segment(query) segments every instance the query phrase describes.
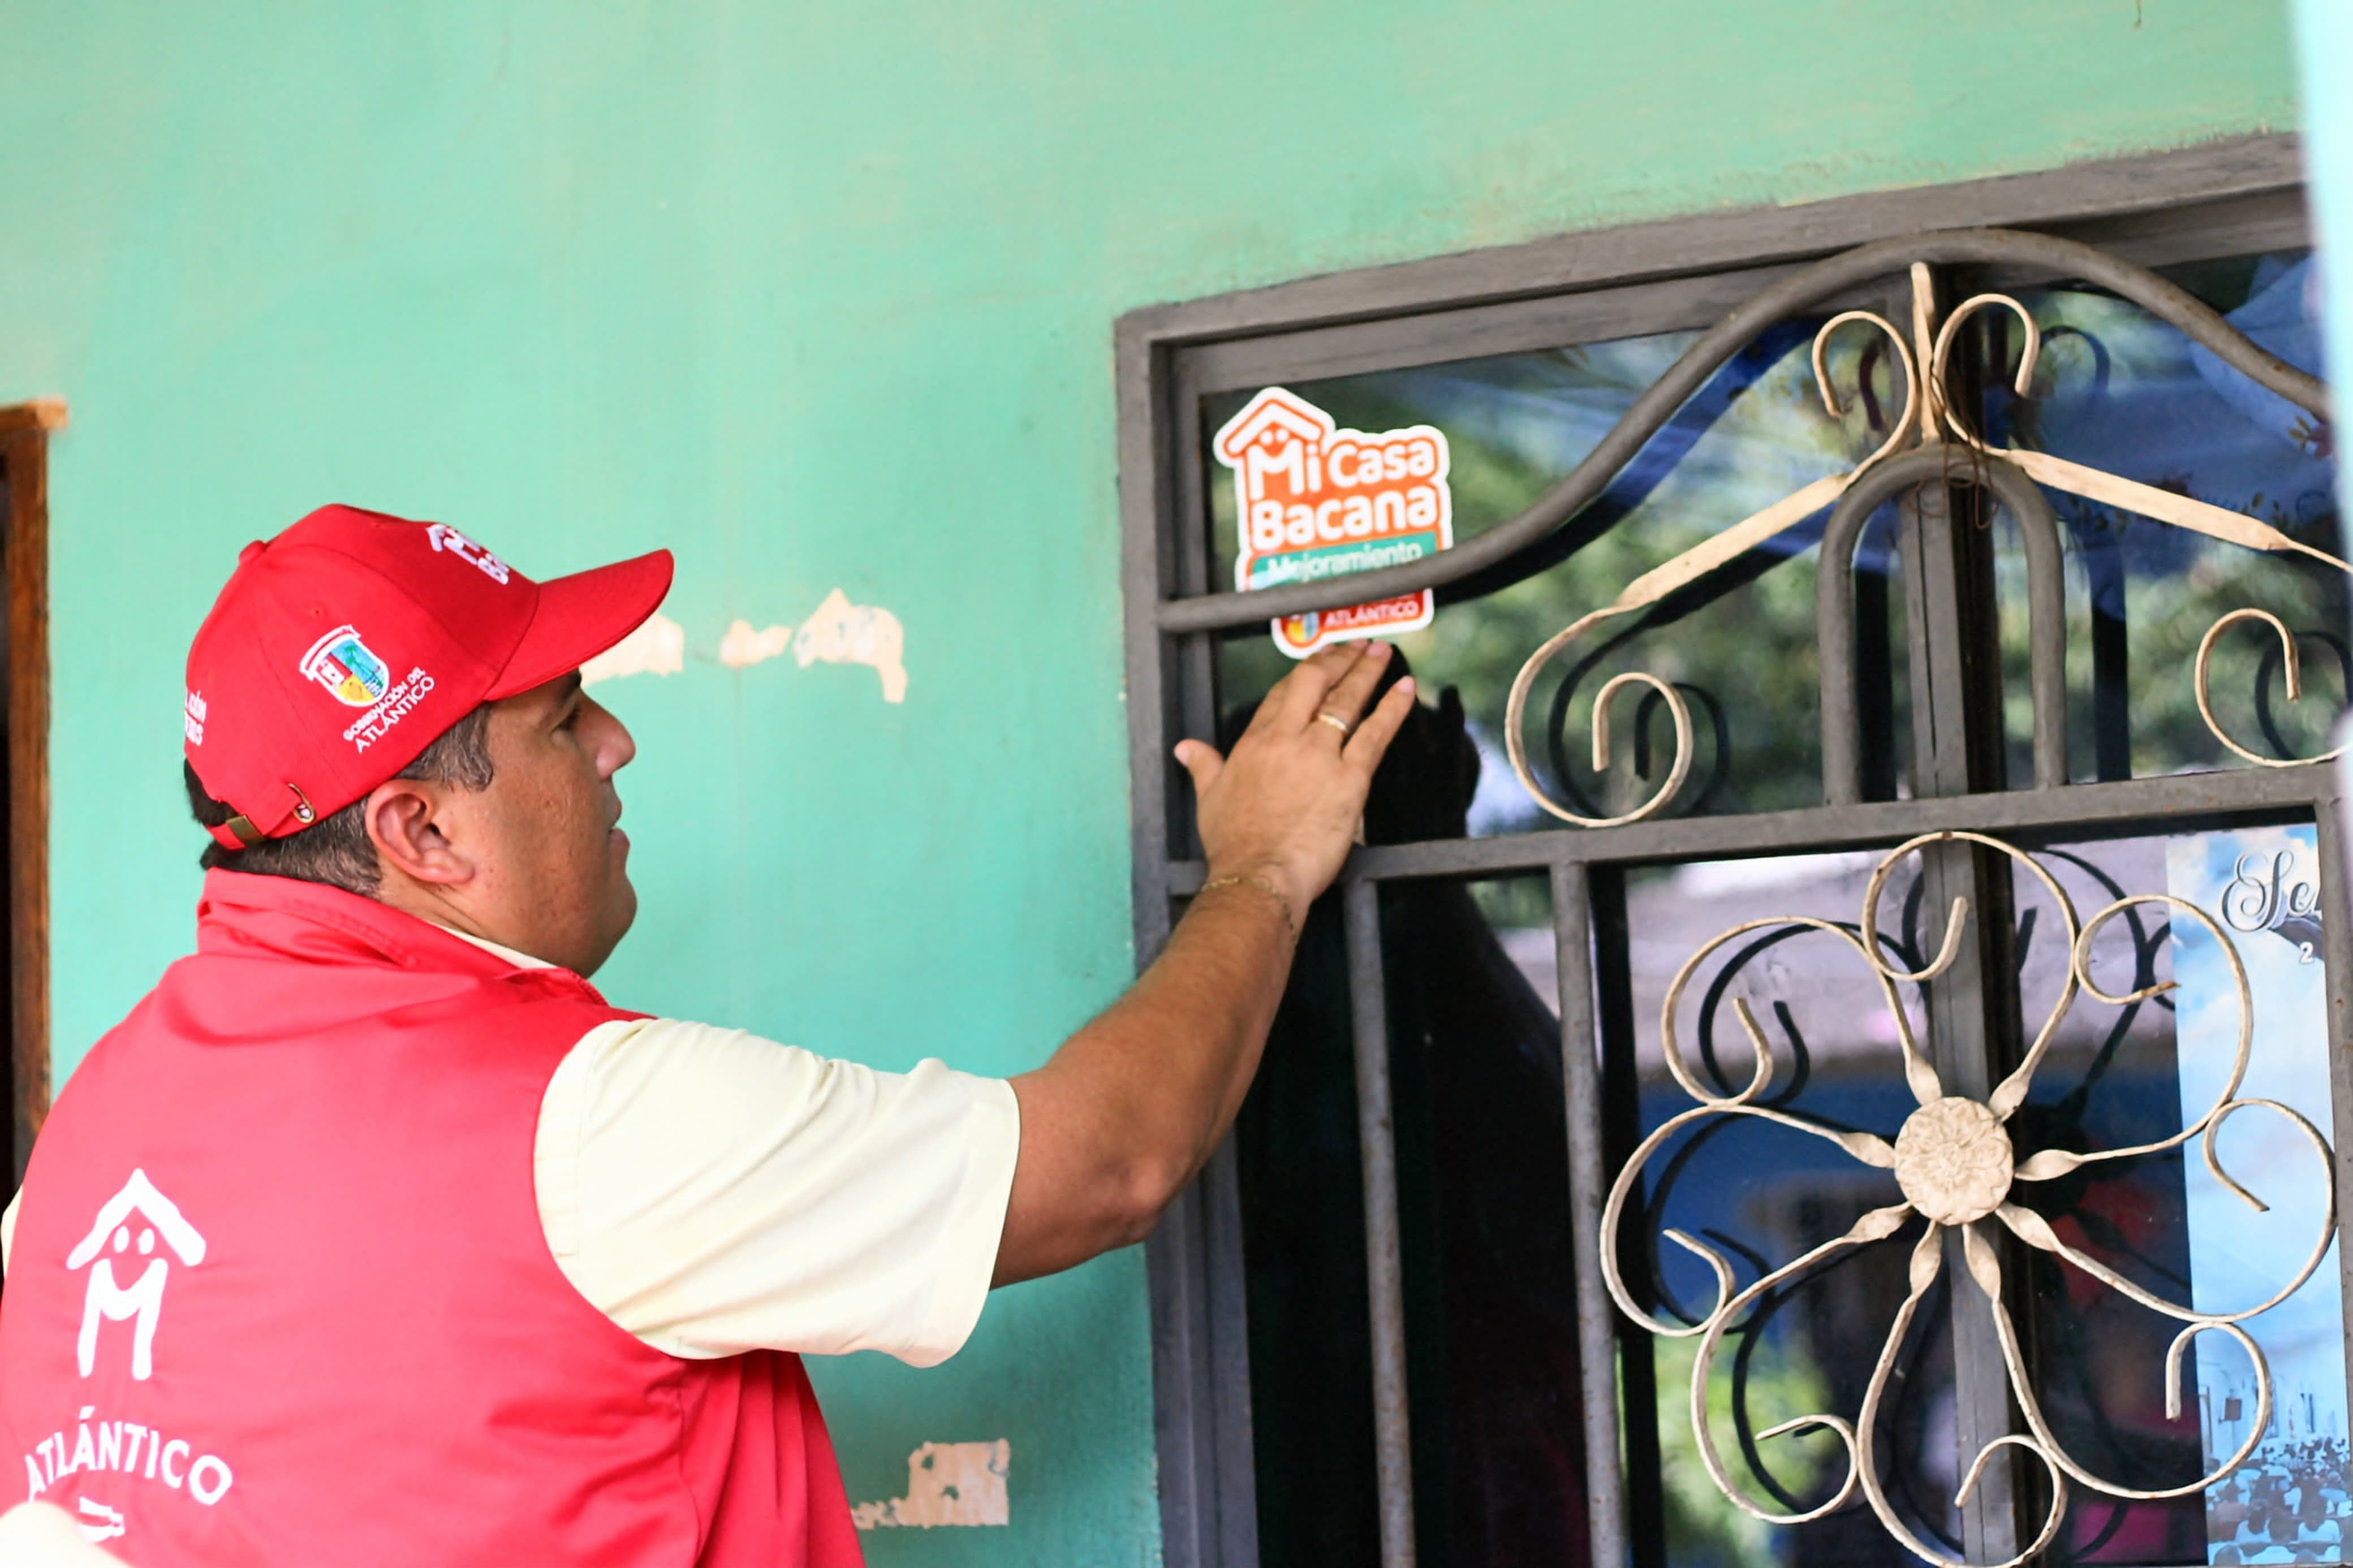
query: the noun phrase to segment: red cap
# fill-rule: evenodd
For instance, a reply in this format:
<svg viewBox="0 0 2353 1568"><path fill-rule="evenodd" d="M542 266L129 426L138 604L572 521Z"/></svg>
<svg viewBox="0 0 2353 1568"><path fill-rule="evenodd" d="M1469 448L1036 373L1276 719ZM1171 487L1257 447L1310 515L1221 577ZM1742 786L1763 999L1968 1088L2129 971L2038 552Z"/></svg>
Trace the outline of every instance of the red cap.
<svg viewBox="0 0 2353 1568"><path fill-rule="evenodd" d="M208 794L240 814L212 834L230 849L301 831L391 779L480 703L522 692L568 672L619 641L653 614L671 584L673 560L665 550L542 584L533 582L455 529L340 506L316 510L267 543L249 543L192 644L185 674L185 753Z"/></svg>

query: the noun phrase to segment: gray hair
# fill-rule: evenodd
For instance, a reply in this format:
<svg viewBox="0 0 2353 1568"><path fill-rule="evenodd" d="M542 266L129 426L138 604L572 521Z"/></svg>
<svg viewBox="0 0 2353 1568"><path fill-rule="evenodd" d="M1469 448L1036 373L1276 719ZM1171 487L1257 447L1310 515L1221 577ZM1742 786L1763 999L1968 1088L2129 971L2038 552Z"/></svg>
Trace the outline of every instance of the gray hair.
<svg viewBox="0 0 2353 1568"><path fill-rule="evenodd" d="M216 841L203 852L201 867L284 877L330 885L367 898L377 895L382 868L364 825L364 796L295 834L233 850ZM488 788L495 775L487 739L488 705L477 707L435 740L396 777L453 784L471 792ZM192 766L184 762L185 783L195 820L208 828L225 824L237 814L233 806L209 796Z"/></svg>

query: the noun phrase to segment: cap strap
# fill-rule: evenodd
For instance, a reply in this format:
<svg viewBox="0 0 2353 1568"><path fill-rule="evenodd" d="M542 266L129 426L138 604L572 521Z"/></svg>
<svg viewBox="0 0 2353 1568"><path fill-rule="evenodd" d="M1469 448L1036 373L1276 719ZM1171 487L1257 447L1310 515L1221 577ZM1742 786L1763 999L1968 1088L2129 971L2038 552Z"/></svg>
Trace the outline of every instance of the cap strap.
<svg viewBox="0 0 2353 1568"><path fill-rule="evenodd" d="M248 816L241 813L221 824L207 828L217 842L231 851L239 851L260 844L270 835L257 826ZM283 785L294 795L296 803L290 812L282 814L279 819L281 823L287 814L292 816L301 826L307 827L317 820L317 813L301 790L290 781Z"/></svg>

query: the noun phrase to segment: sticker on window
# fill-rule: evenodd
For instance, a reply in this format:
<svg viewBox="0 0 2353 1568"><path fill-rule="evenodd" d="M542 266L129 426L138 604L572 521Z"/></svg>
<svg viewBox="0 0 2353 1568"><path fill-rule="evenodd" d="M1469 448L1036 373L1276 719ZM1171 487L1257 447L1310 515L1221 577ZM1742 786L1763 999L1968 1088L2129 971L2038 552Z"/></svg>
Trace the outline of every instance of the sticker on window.
<svg viewBox="0 0 2353 1568"><path fill-rule="evenodd" d="M1337 428L1330 415L1282 387L1261 391L1215 435L1212 451L1233 474L1240 535L1235 586L1242 592L1299 584L1420 561L1452 543L1448 443L1443 432L1425 424L1376 433ZM1426 627L1433 617L1433 595L1426 589L1393 598L1275 619L1271 624L1274 643L1286 655L1301 658L1331 643Z"/></svg>

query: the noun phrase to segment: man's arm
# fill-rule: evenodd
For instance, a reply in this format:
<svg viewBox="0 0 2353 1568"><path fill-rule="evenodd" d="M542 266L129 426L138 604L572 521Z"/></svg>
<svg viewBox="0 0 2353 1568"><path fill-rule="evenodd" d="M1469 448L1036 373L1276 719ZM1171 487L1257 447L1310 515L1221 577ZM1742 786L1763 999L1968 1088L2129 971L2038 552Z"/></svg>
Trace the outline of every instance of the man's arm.
<svg viewBox="0 0 2353 1568"><path fill-rule="evenodd" d="M1288 974L1298 921L1337 873L1354 838L1373 773L1415 700L1411 679L1399 680L1358 727L1356 723L1390 657L1388 644L1328 649L1305 661L1269 693L1229 760L1197 740L1176 749L1196 786L1209 880L1153 964L1124 996L1067 1041L1042 1068L1012 1079L1021 1115L1019 1152L993 1281L1000 1285L1050 1273L1142 1238L1213 1152L1247 1094Z"/></svg>

